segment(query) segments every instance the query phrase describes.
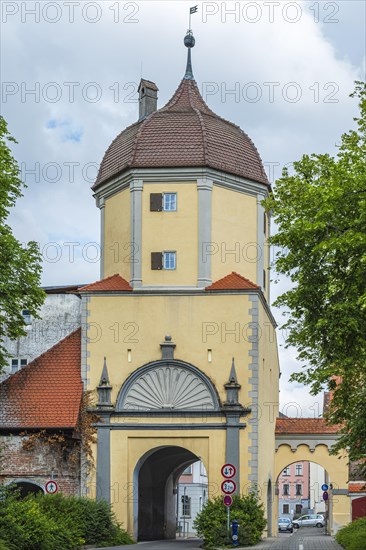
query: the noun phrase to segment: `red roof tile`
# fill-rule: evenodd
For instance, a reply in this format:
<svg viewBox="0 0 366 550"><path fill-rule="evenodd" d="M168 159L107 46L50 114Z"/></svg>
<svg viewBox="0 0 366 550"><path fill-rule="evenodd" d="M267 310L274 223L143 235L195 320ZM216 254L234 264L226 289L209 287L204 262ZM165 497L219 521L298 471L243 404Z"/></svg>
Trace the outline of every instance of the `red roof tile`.
<svg viewBox="0 0 366 550"><path fill-rule="evenodd" d="M133 289L126 280L116 273L115 275L109 277L77 289L81 292L104 291L132 291Z"/></svg>
<svg viewBox="0 0 366 550"><path fill-rule="evenodd" d="M302 434L317 434L338 433L341 428L337 425L327 425L324 418L276 418L276 434L291 434L295 433Z"/></svg>
<svg viewBox="0 0 366 550"><path fill-rule="evenodd" d="M259 289L260 287L252 282L248 279L233 271L232 273L217 281L213 283L209 286L205 288L206 291L215 290L248 290Z"/></svg>
<svg viewBox="0 0 366 550"><path fill-rule="evenodd" d="M365 482L357 483L349 483L348 489L350 493L366 493L366 480Z"/></svg>
<svg viewBox="0 0 366 550"><path fill-rule="evenodd" d="M83 390L81 376L81 328L72 333L19 371L5 380L0 386L0 428L74 428L77 423Z"/></svg>
<svg viewBox="0 0 366 550"><path fill-rule="evenodd" d="M269 183L259 153L250 138L236 125L216 115L205 103L194 80L183 79L170 101L162 108L152 113L144 119L128 127L118 135L107 150L101 163L94 190L103 183L130 168L205 167L209 167L268 185Z"/></svg>

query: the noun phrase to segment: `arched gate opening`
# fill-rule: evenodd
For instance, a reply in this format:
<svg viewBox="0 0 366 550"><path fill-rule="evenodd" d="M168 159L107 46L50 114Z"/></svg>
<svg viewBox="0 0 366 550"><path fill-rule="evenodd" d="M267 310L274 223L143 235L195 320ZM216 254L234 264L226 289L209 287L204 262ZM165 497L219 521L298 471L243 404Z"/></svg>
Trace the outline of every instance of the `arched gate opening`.
<svg viewBox="0 0 366 550"><path fill-rule="evenodd" d="M191 464L201 459L197 455L182 447L176 446L167 446L153 449L142 457L136 466L134 476L134 480L138 487L138 497L134 507L134 516L135 532L139 541L170 539L175 539L176 535L177 521L176 513L177 509L176 490L178 480L182 472Z"/></svg>

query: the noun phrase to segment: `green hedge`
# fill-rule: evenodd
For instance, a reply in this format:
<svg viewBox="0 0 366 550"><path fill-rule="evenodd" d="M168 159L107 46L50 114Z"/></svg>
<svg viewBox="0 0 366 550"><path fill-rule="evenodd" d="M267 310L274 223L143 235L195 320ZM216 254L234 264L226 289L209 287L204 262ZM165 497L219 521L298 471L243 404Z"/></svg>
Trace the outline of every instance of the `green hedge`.
<svg viewBox="0 0 366 550"><path fill-rule="evenodd" d="M259 501L258 497L255 493L251 493L245 496L234 495L230 512L231 516L231 520L236 519L239 524L239 545L246 546L250 546L259 542L266 524L263 506ZM208 549L227 546L227 510L223 503L223 497L219 496L212 500L209 500L193 522L198 535L204 539L204 547Z"/></svg>
<svg viewBox="0 0 366 550"><path fill-rule="evenodd" d="M68 550L77 549L86 544L94 544L101 547L106 546L121 545L134 543L128 535L119 525L109 507L104 501L95 501L87 498L67 497L61 494L53 495L33 495L22 500L8 489L0 489L0 498L2 506L0 508L0 550Z"/></svg>
<svg viewBox="0 0 366 550"><path fill-rule="evenodd" d="M364 550L366 547L366 518L361 518L354 521L341 529L337 532L336 537L337 542L343 546L347 550Z"/></svg>

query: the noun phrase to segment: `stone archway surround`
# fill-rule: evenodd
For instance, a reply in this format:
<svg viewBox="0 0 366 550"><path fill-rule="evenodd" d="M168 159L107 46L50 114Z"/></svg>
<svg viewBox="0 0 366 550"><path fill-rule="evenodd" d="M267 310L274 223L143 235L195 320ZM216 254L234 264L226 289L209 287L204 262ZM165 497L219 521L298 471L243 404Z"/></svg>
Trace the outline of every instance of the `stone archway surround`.
<svg viewBox="0 0 366 550"><path fill-rule="evenodd" d="M330 438L309 435L311 436L293 438L284 436L276 439L275 470L275 477L276 481L284 468L292 463L304 461L314 462L324 468L328 474L330 483L333 489L330 492L330 520L329 524L330 532L333 535L344 525L350 521L350 500L348 494L348 458L347 454L339 455L332 455L328 452L331 446L335 441L334 436ZM275 510L278 510L278 495L276 495L275 502Z"/></svg>

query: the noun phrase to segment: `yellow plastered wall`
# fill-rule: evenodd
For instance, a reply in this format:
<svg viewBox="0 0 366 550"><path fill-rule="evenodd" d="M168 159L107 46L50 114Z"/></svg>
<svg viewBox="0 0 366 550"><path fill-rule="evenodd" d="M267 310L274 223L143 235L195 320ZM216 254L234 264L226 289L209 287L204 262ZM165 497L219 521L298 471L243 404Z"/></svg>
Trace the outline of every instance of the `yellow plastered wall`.
<svg viewBox="0 0 366 550"><path fill-rule="evenodd" d="M191 363L204 372L212 381L216 387L222 400L226 398L224 384L228 381L232 359L234 355L239 381L242 387L240 398L243 402L247 402L249 350L251 345L247 338L249 300L247 295L212 295L184 296L128 295L91 297L88 307L89 313L88 346L90 370L88 377L90 381L88 389L94 390L99 383L104 357L106 357L111 386L113 403L121 386L127 376L143 365L151 361L161 359L160 345L166 335L171 335L176 345L175 358ZM208 361L208 349L212 350L212 362ZM130 348L132 361L128 363L128 352Z"/></svg>
<svg viewBox="0 0 366 550"><path fill-rule="evenodd" d="M142 207L142 279L144 285L186 285L196 286L198 271L198 192L196 183L181 183L157 184L144 184ZM177 193L177 212L150 212L150 193L164 193L162 192ZM151 252L176 251L177 255L177 270L151 270Z"/></svg>
<svg viewBox="0 0 366 550"><path fill-rule="evenodd" d="M281 443L275 456L275 465L276 479L286 466L295 462L304 461L308 461L317 463L325 469L329 477L329 481L335 489L348 489L348 457L346 453L335 455L330 455L327 445L324 444L316 445L315 450L312 452L307 444L300 444L295 451L292 451L290 445ZM330 505L332 509L330 527L331 534L335 534L340 528L351 521L351 504L348 495L332 495L330 490ZM278 509L278 497L276 505Z"/></svg>
<svg viewBox="0 0 366 550"><path fill-rule="evenodd" d="M118 273L129 282L130 276L131 257L134 253L131 241L130 226L130 190L128 188L105 200L104 215L104 276L107 277Z"/></svg>
<svg viewBox="0 0 366 550"><path fill-rule="evenodd" d="M244 276L253 282L257 283L257 206L256 197L233 191L214 185L212 193L212 253L211 257L212 267L212 280L215 281L234 271Z"/></svg>

